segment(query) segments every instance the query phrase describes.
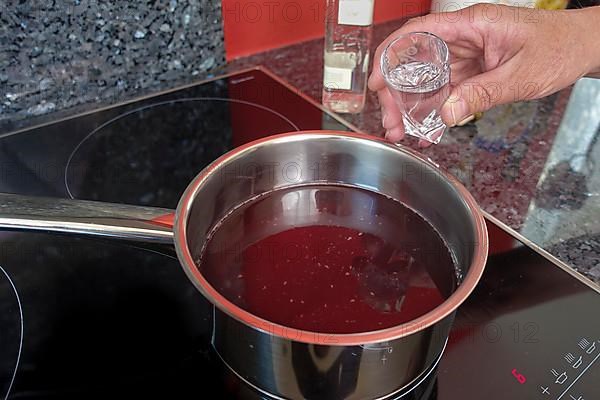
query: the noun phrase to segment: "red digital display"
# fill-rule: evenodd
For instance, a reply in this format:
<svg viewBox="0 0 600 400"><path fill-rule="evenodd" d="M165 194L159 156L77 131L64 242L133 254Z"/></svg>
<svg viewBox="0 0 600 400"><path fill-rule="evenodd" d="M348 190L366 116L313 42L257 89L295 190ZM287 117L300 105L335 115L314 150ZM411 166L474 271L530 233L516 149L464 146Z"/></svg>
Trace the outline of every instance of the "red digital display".
<svg viewBox="0 0 600 400"><path fill-rule="evenodd" d="M515 369L513 369L512 372L512 374L515 378L520 384L525 384L527 380L525 376L521 374Z"/></svg>

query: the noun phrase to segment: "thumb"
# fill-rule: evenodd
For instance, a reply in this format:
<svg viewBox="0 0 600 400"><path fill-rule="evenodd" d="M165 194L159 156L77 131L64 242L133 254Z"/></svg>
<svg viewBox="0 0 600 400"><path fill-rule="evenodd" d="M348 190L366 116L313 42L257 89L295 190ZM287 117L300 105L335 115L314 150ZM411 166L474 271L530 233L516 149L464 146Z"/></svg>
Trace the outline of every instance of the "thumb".
<svg viewBox="0 0 600 400"><path fill-rule="evenodd" d="M447 126L455 126L468 117L478 112L486 111L496 105L508 103L512 101L510 79L504 74L501 67L481 74L465 80L453 88L448 98L443 105L440 112L442 119Z"/></svg>

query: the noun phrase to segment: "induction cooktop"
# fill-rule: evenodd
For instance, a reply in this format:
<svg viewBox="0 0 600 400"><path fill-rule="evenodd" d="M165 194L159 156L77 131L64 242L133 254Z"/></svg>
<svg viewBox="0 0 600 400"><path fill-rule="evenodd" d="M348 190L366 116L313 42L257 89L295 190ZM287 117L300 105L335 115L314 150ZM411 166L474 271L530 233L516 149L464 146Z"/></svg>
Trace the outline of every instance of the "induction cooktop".
<svg viewBox="0 0 600 400"><path fill-rule="evenodd" d="M30 232L0 231L0 399L140 398L209 399L261 398L223 367L210 347L211 307L187 279L171 253L125 243ZM260 137L294 130L317 129L352 130L352 126L331 114L263 68L258 67L37 127L0 135L0 192L106 201L174 208L187 183L207 164L231 148ZM468 301L460 308L445 352L437 368L414 390L402 394L404 399L439 400L503 400L507 399L590 400L600 399L600 296L594 285L489 216L490 256L483 279Z"/></svg>

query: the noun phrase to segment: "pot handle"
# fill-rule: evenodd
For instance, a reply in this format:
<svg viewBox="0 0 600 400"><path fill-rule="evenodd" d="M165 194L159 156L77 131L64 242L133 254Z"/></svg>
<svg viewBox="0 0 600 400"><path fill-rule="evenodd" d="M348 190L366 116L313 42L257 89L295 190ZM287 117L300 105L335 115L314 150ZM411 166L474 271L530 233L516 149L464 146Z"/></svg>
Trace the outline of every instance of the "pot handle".
<svg viewBox="0 0 600 400"><path fill-rule="evenodd" d="M0 193L0 228L20 230L47 231L144 242L173 244L173 229L174 211L167 209L81 200L37 197L26 196L14 194Z"/></svg>

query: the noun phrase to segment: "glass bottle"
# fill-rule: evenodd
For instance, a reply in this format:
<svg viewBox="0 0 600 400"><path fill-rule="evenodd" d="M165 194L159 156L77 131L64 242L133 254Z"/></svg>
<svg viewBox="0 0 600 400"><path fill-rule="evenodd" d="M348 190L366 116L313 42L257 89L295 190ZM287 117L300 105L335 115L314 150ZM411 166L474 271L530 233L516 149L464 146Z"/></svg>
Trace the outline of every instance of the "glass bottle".
<svg viewBox="0 0 600 400"><path fill-rule="evenodd" d="M369 61L369 53L371 41L374 5L374 0L327 0L327 12L325 38L323 94L322 101L325 106L333 111L343 113L359 113L363 108L365 103Z"/></svg>

